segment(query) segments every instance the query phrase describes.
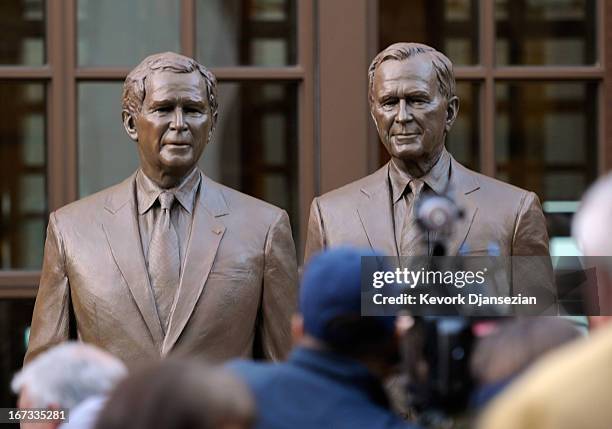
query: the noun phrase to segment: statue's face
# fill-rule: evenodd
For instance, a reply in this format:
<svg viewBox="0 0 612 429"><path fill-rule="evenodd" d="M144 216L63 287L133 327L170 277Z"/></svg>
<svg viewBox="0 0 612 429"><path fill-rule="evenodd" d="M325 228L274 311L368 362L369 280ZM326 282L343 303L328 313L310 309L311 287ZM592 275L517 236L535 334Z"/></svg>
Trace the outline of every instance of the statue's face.
<svg viewBox="0 0 612 429"><path fill-rule="evenodd" d="M140 113L135 119L136 137L142 168L149 177L167 176L181 178L196 165L206 145L212 125L212 114L206 94L206 87L203 79L197 71L189 73L176 73L169 71L160 71L149 75L145 82L145 97Z"/></svg>
<svg viewBox="0 0 612 429"><path fill-rule="evenodd" d="M457 101L455 97L451 103L440 93L434 66L426 55L420 54L404 60L388 60L379 65L374 75L373 82L371 113L376 125L381 141L391 156L406 161L428 160L438 155L444 146L445 134L449 130L456 115Z"/></svg>

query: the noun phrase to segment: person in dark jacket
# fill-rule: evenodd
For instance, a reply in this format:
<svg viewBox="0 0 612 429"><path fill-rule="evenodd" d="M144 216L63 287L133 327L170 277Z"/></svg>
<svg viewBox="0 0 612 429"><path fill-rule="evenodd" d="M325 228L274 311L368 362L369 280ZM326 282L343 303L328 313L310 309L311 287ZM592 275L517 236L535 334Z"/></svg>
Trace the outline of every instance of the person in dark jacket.
<svg viewBox="0 0 612 429"><path fill-rule="evenodd" d="M300 294L300 314L293 317L292 332L296 346L286 362L275 364L241 360L230 362L229 367L248 384L254 394L259 419L256 428L333 428L411 428L408 424L392 413L381 380L388 375L399 359L394 317L361 317L361 255L374 255L371 250L344 248L336 248L314 256L304 271Z"/></svg>

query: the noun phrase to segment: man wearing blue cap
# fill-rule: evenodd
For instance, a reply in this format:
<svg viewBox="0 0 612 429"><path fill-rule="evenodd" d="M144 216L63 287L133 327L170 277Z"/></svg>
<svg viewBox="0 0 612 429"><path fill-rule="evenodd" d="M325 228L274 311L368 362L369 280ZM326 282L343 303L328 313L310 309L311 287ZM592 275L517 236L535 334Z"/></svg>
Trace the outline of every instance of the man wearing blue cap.
<svg viewBox="0 0 612 429"><path fill-rule="evenodd" d="M296 345L287 362L278 364L235 361L229 364L230 368L243 378L253 391L259 413L258 428L320 428L324 427L343 428L407 428L407 424L391 412L381 381L398 361L398 349L394 317L361 317L361 256L375 256L370 249L335 248L321 253L312 258L304 273L300 293L300 314L293 317L292 332Z"/></svg>

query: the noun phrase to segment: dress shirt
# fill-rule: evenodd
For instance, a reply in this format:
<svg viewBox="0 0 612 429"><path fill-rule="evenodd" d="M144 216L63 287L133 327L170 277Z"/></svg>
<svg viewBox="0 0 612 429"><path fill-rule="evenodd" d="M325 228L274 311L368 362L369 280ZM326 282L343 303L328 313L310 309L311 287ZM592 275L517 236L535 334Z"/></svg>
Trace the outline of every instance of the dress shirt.
<svg viewBox="0 0 612 429"><path fill-rule="evenodd" d="M389 163L389 169L388 173L392 199L394 223L394 233L398 254L400 253L402 239L401 235L405 218L407 214L408 204L409 182L414 178L408 173L397 167L393 159ZM444 149L436 162L428 172L420 178L425 184L421 193L421 197L429 193L441 194L445 193L449 181L450 167L450 154ZM431 244L434 238L429 235L428 240L429 253L431 251Z"/></svg>
<svg viewBox="0 0 612 429"><path fill-rule="evenodd" d="M138 222L143 254L146 261L152 232L157 218L161 212L161 207L158 198L163 191L169 191L175 194L175 202L171 210L171 221L178 235L181 275L191 229L194 204L200 187L201 177L199 168L195 168L177 187L165 190L161 188L145 175L143 171L139 170L136 177L136 189L138 216Z"/></svg>

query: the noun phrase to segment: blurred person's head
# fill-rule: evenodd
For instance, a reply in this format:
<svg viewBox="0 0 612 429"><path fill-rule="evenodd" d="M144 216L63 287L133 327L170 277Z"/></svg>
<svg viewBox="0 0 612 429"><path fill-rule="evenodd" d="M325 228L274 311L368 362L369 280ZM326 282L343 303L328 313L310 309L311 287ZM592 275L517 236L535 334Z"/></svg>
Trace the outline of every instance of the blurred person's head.
<svg viewBox="0 0 612 429"><path fill-rule="evenodd" d="M599 257L591 260L597 268L597 278L598 288L597 295L599 300L598 307L601 315L588 318L592 327L598 327L607 323L611 319L612 309L612 268L612 241L610 237L612 233L612 192L612 174L608 174L597 181L584 195L579 209L573 218L572 229L572 234L583 254L588 257Z"/></svg>
<svg viewBox="0 0 612 429"><path fill-rule="evenodd" d="M550 317L530 317L513 319L502 323L491 333L479 339L476 343L471 359L471 373L478 389L474 398L475 406L482 406L503 389L529 366L542 356L568 342L581 336L580 332L573 323L565 319Z"/></svg>
<svg viewBox="0 0 612 429"><path fill-rule="evenodd" d="M394 317L361 317L361 268L362 256L380 256L367 249L356 249L342 247L324 251L314 256L306 267L302 278L299 305L300 314L293 318L293 335L295 341L306 347L323 349L358 360L380 375L399 359Z"/></svg>
<svg viewBox="0 0 612 429"><path fill-rule="evenodd" d="M119 384L109 397L95 427L99 429L148 429L152 428L179 429L245 429L251 427L255 419L254 402L246 386L222 369L209 367L199 362L168 359L158 364L134 373Z"/></svg>
<svg viewBox="0 0 612 429"><path fill-rule="evenodd" d="M612 240L609 239L612 234L612 224L610 220L612 216L612 174L608 174L596 182L584 195L579 209L573 218L572 229L572 234L583 254L590 256L612 256Z"/></svg>
<svg viewBox="0 0 612 429"><path fill-rule="evenodd" d="M70 410L88 398L106 394L128 373L124 364L118 359L104 351L93 346L82 343L68 343L61 344L43 353L27 364L14 376L11 386L14 392L19 395L18 402L19 408L38 408L51 410L66 409ZM40 429L57 427L61 421L45 423L29 423L22 424L23 429L30 427Z"/></svg>

